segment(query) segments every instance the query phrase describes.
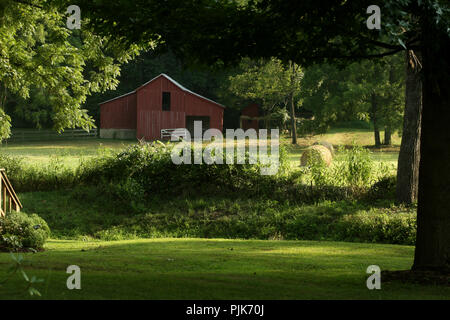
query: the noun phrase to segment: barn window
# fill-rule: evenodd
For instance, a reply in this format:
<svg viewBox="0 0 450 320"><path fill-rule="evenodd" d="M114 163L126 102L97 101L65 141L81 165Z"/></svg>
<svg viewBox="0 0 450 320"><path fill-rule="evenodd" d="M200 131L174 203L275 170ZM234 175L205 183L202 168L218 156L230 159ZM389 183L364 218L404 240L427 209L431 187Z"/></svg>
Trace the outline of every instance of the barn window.
<svg viewBox="0 0 450 320"><path fill-rule="evenodd" d="M162 110L165 111L170 111L171 101L171 97L170 92L163 92L162 97Z"/></svg>

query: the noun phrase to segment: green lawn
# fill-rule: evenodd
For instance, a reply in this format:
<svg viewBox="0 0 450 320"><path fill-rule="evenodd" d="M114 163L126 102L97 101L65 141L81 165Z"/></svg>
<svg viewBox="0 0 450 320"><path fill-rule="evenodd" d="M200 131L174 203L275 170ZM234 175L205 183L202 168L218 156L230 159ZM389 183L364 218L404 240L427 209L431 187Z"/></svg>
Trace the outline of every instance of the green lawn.
<svg viewBox="0 0 450 320"><path fill-rule="evenodd" d="M21 142L5 143L0 146L0 154L3 153L10 155L23 157L26 162L35 165L43 163L48 163L51 159L56 157L60 159L67 165L73 167L77 166L81 159L91 157L103 152L114 151L118 151L131 144L137 143L136 141L128 140L98 139L100 138L84 138L80 139L74 139L33 142Z"/></svg>
<svg viewBox="0 0 450 320"><path fill-rule="evenodd" d="M367 290L366 285L366 268L373 264L379 265L382 270L408 269L412 265L413 250L411 246L302 241L262 241L206 239L156 239L127 241L93 242L53 240L48 242L46 251L34 254L25 254L26 273L45 279L44 283L37 286L44 299L256 299L450 299L450 288L397 283L382 283L382 290ZM17 275L0 288L0 299L16 299L29 298L24 290L25 282ZM81 269L81 290L67 290L66 285L66 268L70 265L78 265ZM12 262L8 253L0 253L0 278L4 277L6 267Z"/></svg>

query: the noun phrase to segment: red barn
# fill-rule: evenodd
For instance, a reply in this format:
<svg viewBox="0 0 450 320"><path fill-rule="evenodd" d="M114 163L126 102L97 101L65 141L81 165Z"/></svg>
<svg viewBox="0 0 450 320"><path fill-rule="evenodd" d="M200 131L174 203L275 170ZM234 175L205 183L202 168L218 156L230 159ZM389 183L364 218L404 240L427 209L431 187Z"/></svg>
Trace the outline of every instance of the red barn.
<svg viewBox="0 0 450 320"><path fill-rule="evenodd" d="M161 74L135 90L119 97L100 103L100 138L135 139L133 138L149 140L161 139L161 130L166 129L187 128L192 134L194 120L202 120L203 130L210 128L223 129L223 118L224 106L189 90L165 74Z"/></svg>
<svg viewBox="0 0 450 320"><path fill-rule="evenodd" d="M261 117L260 118L259 109L259 105L255 103L250 103L249 105L242 109L240 119L240 126L243 130L247 130L251 128L257 130L259 129L259 121Z"/></svg>

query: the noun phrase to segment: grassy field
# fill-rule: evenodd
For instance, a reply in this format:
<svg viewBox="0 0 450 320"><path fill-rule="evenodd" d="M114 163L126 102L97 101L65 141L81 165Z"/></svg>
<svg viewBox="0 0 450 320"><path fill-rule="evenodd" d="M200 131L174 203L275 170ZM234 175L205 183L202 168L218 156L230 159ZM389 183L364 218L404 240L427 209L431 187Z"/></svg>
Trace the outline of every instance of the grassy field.
<svg viewBox="0 0 450 320"><path fill-rule="evenodd" d="M130 140L120 140L89 138L84 138L80 139L76 139L36 142L16 143L3 144L0 148L0 153L23 157L25 162L35 166L44 163L48 163L53 160L58 159L68 166L74 168L84 159L106 152L114 152L136 143L136 141ZM283 136L280 142L288 147L289 155L289 159L294 167L299 165L301 154L305 148L319 141L327 141L336 146L350 146L354 143L364 146L369 146L373 145L373 132L368 129L363 129L333 128L326 134L305 138L299 138L297 146L291 145L289 137ZM371 149L373 159L380 162L385 162L396 167L397 165L399 146L401 140L396 133L393 137L393 146L380 149ZM337 161L341 160L338 153L336 159Z"/></svg>
<svg viewBox="0 0 450 320"><path fill-rule="evenodd" d="M103 152L118 151L129 145L137 143L136 141L126 140L100 139L98 138L83 138L79 139L74 139L33 142L23 142L5 143L0 146L0 153L16 156L23 157L26 162L33 165L38 165L42 163L47 163L55 158L59 158L67 165L71 167L77 166L82 159L91 157Z"/></svg>
<svg viewBox="0 0 450 320"><path fill-rule="evenodd" d="M94 242L53 240L48 242L46 251L33 254L25 254L24 268L28 274L46 280L35 287L42 293L42 299L265 299L450 299L450 288L409 284L382 282L381 290L368 290L366 286L366 268L373 264L379 265L382 270L408 269L412 265L413 248L408 246L304 241L264 241L185 239L157 239L149 240ZM0 287L0 299L25 299L30 298L25 291L25 282L16 274L4 287ZM66 285L68 265L78 265L81 269L81 290L67 290ZM12 261L8 253L0 253L0 278L5 277L5 269Z"/></svg>
<svg viewBox="0 0 450 320"><path fill-rule="evenodd" d="M36 286L46 299L450 299L450 288L444 287L382 282L382 290L368 290L365 286L367 265L377 264L384 270L409 269L412 263L413 246L325 241L343 239L338 237L327 237L330 231L328 223L341 223L353 215L364 221L365 217L381 217L382 221L403 216L406 220L415 215L415 208L393 208L389 202L367 204L348 201L329 201L296 204L280 200L252 197L245 195L202 195L196 198L180 195L171 199L151 197L146 204L125 203L113 194L105 194L102 189L92 187L20 193L24 212L38 214L47 221L52 231L52 239L47 243L45 252L26 253L24 265L29 276L36 276L46 281ZM34 166L41 166L56 160L68 167L75 168L86 158L117 151L137 142L89 138L74 140L2 144L0 153L22 157L25 162ZM372 144L373 134L369 129L341 129L319 136L299 139L298 146L289 145L289 137L282 137L281 143L287 146L292 167L298 167L302 150L317 141L330 141L336 146L348 147L354 143L367 146ZM16 275L0 288L0 299L29 299L23 279ZM397 165L399 137L393 137L394 146L378 150L373 149L371 155L375 160ZM82 273L82 290L68 290L65 285L68 275L65 271L68 265L80 265ZM0 282L6 275L7 267L13 263L8 253L0 253ZM313 239L321 241L301 241L280 239ZM300 227L306 233L295 237ZM242 240L238 239L277 239L273 240ZM338 151L336 161L342 157ZM371 238L360 241L372 242Z"/></svg>

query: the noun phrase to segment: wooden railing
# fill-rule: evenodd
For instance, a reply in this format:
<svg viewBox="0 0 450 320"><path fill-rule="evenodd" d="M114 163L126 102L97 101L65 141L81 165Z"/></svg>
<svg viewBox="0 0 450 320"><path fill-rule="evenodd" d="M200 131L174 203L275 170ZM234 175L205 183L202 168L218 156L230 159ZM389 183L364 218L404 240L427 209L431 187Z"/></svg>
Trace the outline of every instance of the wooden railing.
<svg viewBox="0 0 450 320"><path fill-rule="evenodd" d="M20 211L22 205L11 184L6 174L5 169L0 169L0 216L4 216L9 211L10 213L13 209L16 211Z"/></svg>

